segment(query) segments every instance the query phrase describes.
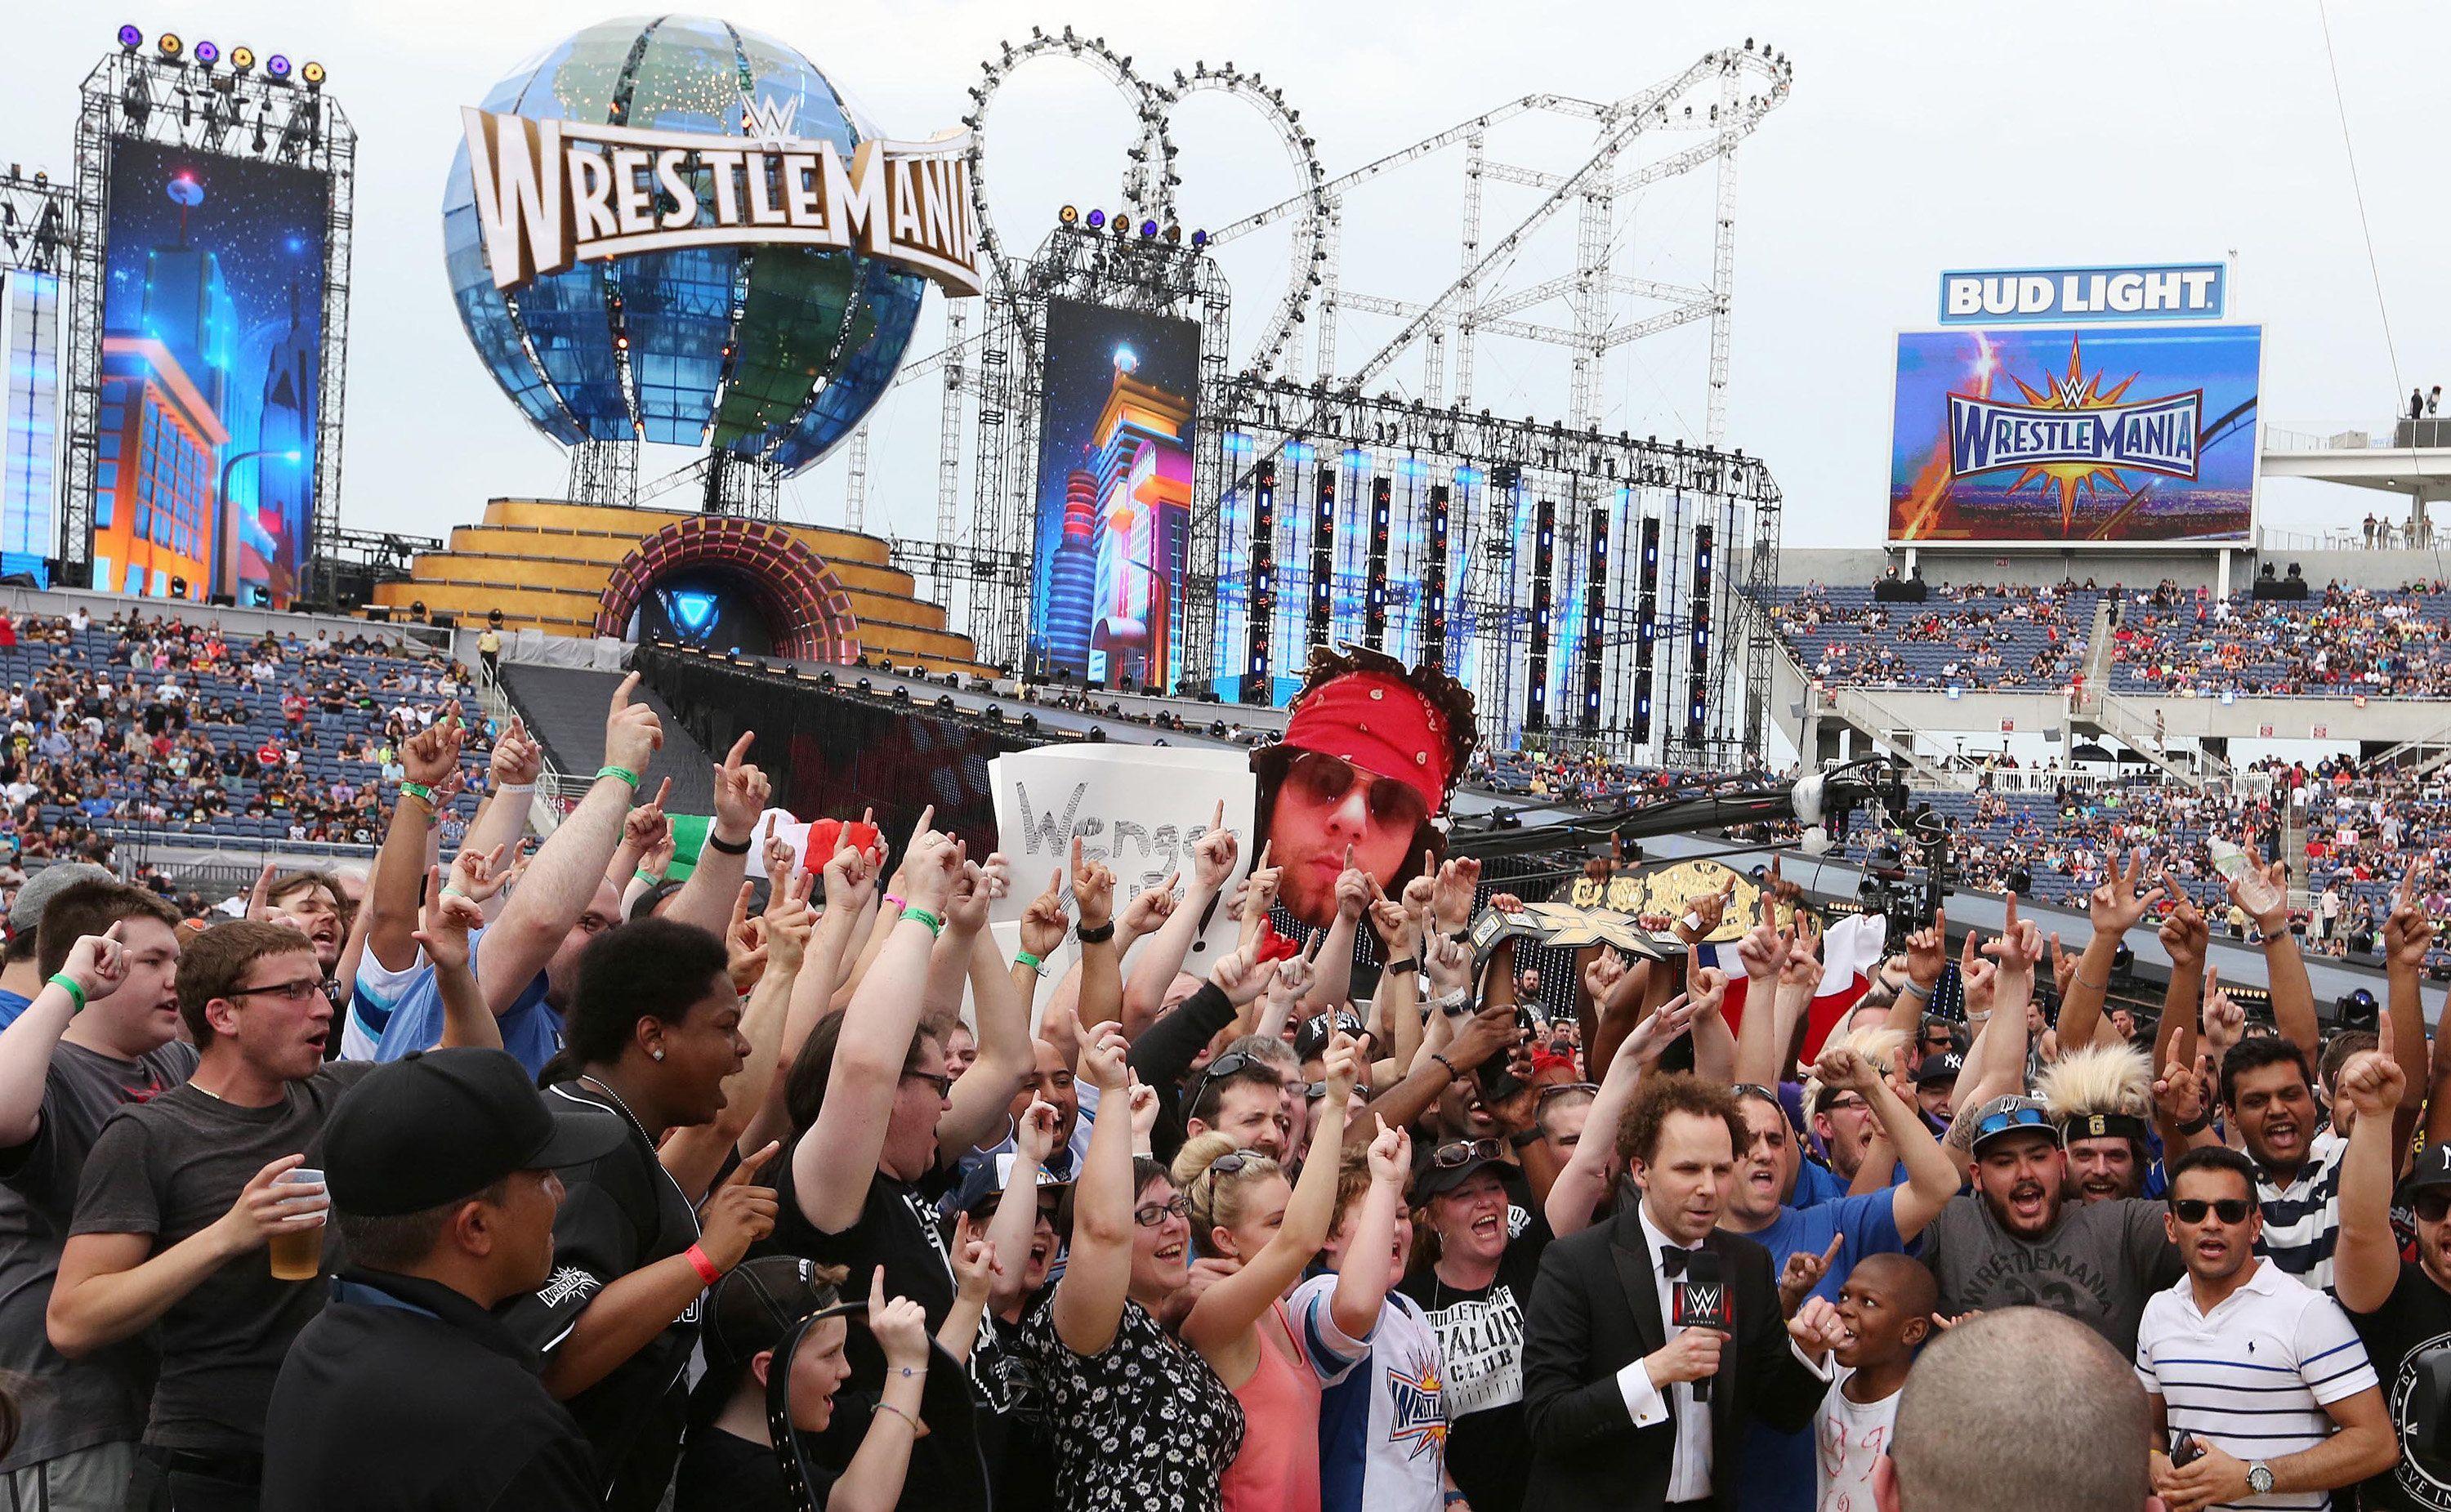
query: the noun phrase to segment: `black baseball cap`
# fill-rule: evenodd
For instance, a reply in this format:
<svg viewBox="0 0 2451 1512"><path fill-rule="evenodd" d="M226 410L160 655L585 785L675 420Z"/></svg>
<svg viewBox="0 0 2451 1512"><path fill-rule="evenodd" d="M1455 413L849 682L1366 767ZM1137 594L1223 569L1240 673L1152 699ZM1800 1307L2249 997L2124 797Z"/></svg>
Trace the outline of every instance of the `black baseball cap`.
<svg viewBox="0 0 2451 1512"><path fill-rule="evenodd" d="M342 1099L324 1130L324 1168L331 1203L341 1213L370 1217L402 1215L465 1198L517 1171L566 1168L598 1160L618 1149L629 1130L609 1112L551 1109L519 1062L501 1050L462 1047L414 1053L371 1071Z"/></svg>
<svg viewBox="0 0 2451 1512"><path fill-rule="evenodd" d="M2451 1143L2437 1143L2427 1147L2419 1153L2406 1179L2406 1186L2411 1190L2432 1188L2451 1187Z"/></svg>
<svg viewBox="0 0 2451 1512"><path fill-rule="evenodd" d="M725 1275L711 1291L702 1345L710 1370L744 1365L758 1353L776 1348L798 1320L839 1304L838 1280L844 1272L794 1256L772 1255L748 1260Z"/></svg>
<svg viewBox="0 0 2451 1512"><path fill-rule="evenodd" d="M1926 1055L1913 1073L1912 1082L1919 1087L1956 1080L1964 1070L1965 1054L1955 1050Z"/></svg>
<svg viewBox="0 0 2451 1512"><path fill-rule="evenodd" d="M1411 1183L1412 1200L1418 1205L1460 1188L1466 1180L1483 1169L1507 1165L1494 1139L1453 1141L1434 1148L1415 1166Z"/></svg>
<svg viewBox="0 0 2451 1512"><path fill-rule="evenodd" d="M1324 1011L1302 1022L1297 1030L1294 1046L1297 1058L1305 1061L1323 1056L1325 1049L1335 1031L1340 1029L1350 1035L1359 1036L1367 1029L1364 1021L1350 1010L1337 1010L1332 1012Z"/></svg>

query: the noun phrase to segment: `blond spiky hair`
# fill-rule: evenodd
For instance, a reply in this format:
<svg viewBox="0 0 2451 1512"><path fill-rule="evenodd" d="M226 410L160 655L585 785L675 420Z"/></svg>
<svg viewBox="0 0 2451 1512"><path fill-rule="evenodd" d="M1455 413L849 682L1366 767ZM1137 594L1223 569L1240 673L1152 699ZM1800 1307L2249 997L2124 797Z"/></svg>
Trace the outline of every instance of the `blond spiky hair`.
<svg viewBox="0 0 2451 1512"><path fill-rule="evenodd" d="M2035 1091L2055 1123L2085 1114L2116 1113L2148 1118L2152 1112L2150 1059L2145 1052L2127 1045L2096 1043L2063 1053L2039 1077Z"/></svg>
<svg viewBox="0 0 2451 1512"><path fill-rule="evenodd" d="M1896 1067L1910 1038L1905 1031L1887 1027L1834 1032L1823 1043L1821 1053L1825 1055L1833 1050L1851 1050L1887 1073ZM1816 1109L1821 1086L1817 1076L1812 1076L1805 1083L1802 1105L1808 1115Z"/></svg>

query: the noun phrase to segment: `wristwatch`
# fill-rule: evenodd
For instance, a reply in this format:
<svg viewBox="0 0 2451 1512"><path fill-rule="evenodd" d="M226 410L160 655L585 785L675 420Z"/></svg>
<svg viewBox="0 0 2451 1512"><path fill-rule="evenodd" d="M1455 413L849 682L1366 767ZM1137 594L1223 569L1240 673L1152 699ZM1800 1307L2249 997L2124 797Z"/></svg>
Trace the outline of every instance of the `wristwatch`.
<svg viewBox="0 0 2451 1512"><path fill-rule="evenodd" d="M2271 1494L2275 1482L2274 1474L2268 1463L2259 1461L2248 1464L2246 1475L2247 1483L2252 1494L2260 1497Z"/></svg>

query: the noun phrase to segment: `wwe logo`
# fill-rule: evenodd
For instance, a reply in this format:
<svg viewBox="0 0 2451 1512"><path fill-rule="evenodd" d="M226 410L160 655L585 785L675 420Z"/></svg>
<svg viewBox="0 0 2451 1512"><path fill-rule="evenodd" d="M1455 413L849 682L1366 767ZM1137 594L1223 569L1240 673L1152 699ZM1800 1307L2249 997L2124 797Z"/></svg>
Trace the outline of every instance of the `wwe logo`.
<svg viewBox="0 0 2451 1512"><path fill-rule="evenodd" d="M1681 1281L1674 1287L1673 1324L1679 1328L1701 1326L1732 1331L1734 1326L1731 1301L1724 1283L1716 1281Z"/></svg>
<svg viewBox="0 0 2451 1512"><path fill-rule="evenodd" d="M788 141L795 139L795 109L783 101L768 98L743 104L744 118L743 123L744 135L753 139L767 141Z"/></svg>

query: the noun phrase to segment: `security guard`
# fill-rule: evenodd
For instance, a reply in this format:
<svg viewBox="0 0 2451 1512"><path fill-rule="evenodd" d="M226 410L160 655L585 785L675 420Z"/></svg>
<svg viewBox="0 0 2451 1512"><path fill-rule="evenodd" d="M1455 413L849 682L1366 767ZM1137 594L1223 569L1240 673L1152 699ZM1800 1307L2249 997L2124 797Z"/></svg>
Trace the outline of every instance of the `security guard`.
<svg viewBox="0 0 2451 1512"><path fill-rule="evenodd" d="M556 1169L602 1158L626 1137L617 1118L549 1108L516 1060L499 1050L445 1049L410 1056L374 1071L349 1092L325 1126L325 1181L350 1266L333 1279L329 1305L296 1339L273 1390L266 1421L262 1512L578 1512L601 1506L591 1448L566 1409L550 1398L537 1375L538 1358L490 1314L498 1303L545 1286L552 1268L554 1223L562 1189Z"/></svg>

